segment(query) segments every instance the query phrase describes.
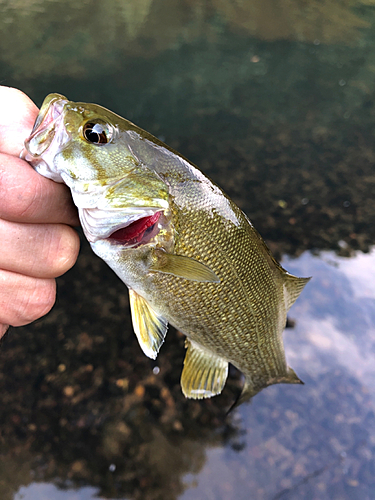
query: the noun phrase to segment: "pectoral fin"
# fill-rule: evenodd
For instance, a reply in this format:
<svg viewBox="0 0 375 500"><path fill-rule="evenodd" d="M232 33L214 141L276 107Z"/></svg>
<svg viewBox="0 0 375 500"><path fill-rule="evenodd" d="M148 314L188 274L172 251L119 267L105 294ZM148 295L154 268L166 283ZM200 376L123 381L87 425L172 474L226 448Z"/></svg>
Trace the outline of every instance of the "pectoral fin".
<svg viewBox="0 0 375 500"><path fill-rule="evenodd" d="M225 360L205 350L193 341L186 340L186 345L187 349L181 379L181 385L183 394L188 398L199 399L208 398L221 393L227 378L228 372L228 362Z"/></svg>
<svg viewBox="0 0 375 500"><path fill-rule="evenodd" d="M152 359L156 359L157 355L166 335L168 323L163 317L156 314L145 299L139 295L133 290L129 288L129 293L132 321L134 330L141 348L146 355Z"/></svg>
<svg viewBox="0 0 375 500"><path fill-rule="evenodd" d="M152 271L169 274L193 281L204 282L212 282L219 283L220 279L210 268L194 259L187 257L168 253L160 249L153 250L152 258L152 262L149 269Z"/></svg>

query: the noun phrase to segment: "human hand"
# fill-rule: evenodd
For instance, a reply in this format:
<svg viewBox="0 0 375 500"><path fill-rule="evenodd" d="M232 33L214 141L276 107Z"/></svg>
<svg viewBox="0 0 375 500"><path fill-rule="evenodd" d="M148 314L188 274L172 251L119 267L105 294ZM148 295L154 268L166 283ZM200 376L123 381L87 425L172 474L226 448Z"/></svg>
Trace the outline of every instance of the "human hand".
<svg viewBox="0 0 375 500"><path fill-rule="evenodd" d="M69 192L65 185L56 183L43 177L33 170L31 166L19 157L25 140L29 135L39 110L30 99L19 90L0 86L0 276L0 338L4 335L9 325L18 326L27 324L46 314L54 306L56 290L55 278L64 273L73 266L77 258L79 249L79 238L76 231L69 226L79 224L78 216Z"/></svg>

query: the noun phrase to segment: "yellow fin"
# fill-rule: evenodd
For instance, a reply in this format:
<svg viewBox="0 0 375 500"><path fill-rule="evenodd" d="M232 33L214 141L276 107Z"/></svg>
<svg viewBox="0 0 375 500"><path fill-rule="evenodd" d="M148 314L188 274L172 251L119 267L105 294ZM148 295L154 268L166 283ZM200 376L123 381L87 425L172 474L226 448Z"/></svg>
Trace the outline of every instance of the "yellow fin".
<svg viewBox="0 0 375 500"><path fill-rule="evenodd" d="M284 277L284 283L286 294L286 306L288 311L297 299L304 287L311 278L310 277L306 278L301 278L285 272Z"/></svg>
<svg viewBox="0 0 375 500"><path fill-rule="evenodd" d="M187 351L185 356L184 365L181 377L181 385L183 394L188 398L199 399L208 398L221 393L227 378L228 372L228 362L204 349L194 342L186 340Z"/></svg>
<svg viewBox="0 0 375 500"><path fill-rule="evenodd" d="M189 280L200 282L212 282L219 283L220 279L210 268L194 259L188 257L171 254L159 249L154 250L152 255L153 261L150 267L150 271L154 271L169 274Z"/></svg>
<svg viewBox="0 0 375 500"><path fill-rule="evenodd" d="M150 357L152 359L156 359L157 355L166 335L168 323L164 318L156 314L149 305L147 301L133 290L129 288L129 293L132 321L134 330L141 348L146 356Z"/></svg>

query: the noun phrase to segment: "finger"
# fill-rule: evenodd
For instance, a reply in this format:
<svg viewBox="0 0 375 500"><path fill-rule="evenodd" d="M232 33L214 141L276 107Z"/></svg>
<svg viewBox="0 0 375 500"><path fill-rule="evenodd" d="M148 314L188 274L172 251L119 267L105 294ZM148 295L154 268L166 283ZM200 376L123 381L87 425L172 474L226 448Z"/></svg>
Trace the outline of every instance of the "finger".
<svg viewBox="0 0 375 500"><path fill-rule="evenodd" d="M24 161L9 155L0 153L0 218L11 221L20 222L45 223L63 223L71 225L79 225L77 210L74 205L69 190L65 185L59 184L43 177L35 171Z"/></svg>
<svg viewBox="0 0 375 500"><path fill-rule="evenodd" d="M36 118L39 110L29 97L19 90L12 88L0 86L0 101L1 105L0 122L0 152L7 153L18 157L23 148L25 139L29 136Z"/></svg>
<svg viewBox="0 0 375 500"><path fill-rule="evenodd" d="M4 336L7 331L9 327L9 325L4 324L0 324L0 339Z"/></svg>
<svg viewBox="0 0 375 500"><path fill-rule="evenodd" d="M1 243L0 264L0 269L6 270L25 275L38 278L54 278L64 273L74 265L78 256L79 248L79 237L75 230L64 224L22 224L5 221L0 219L0 239Z"/></svg>
<svg viewBox="0 0 375 500"><path fill-rule="evenodd" d="M5 271L0 271L0 324L4 325L23 326L45 315L54 305L56 293L56 284L54 279L39 279Z"/></svg>

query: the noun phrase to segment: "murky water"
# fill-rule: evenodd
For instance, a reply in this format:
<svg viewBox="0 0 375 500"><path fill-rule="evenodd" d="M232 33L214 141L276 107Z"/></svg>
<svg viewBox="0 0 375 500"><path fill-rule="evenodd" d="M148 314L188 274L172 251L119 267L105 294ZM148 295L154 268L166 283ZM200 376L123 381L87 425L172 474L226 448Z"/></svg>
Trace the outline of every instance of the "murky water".
<svg viewBox="0 0 375 500"><path fill-rule="evenodd" d="M27 327L11 330L0 344L0 498L6 500L176 499L357 500L375 499L375 255L374 160L375 5L371 0L311 2L202 0L21 1L0 1L0 83L23 89L39 104L48 92L61 92L73 100L98 102L154 133L197 164L240 205L289 271L313 278L289 313L294 327L284 331L287 359L306 385L269 387L226 418L225 413L241 387L240 375L233 370L222 396L202 402L184 400L179 381L184 353L183 338L171 330L156 363L143 357L131 328L126 289L84 243L77 266L59 280L58 302L48 317Z"/></svg>

